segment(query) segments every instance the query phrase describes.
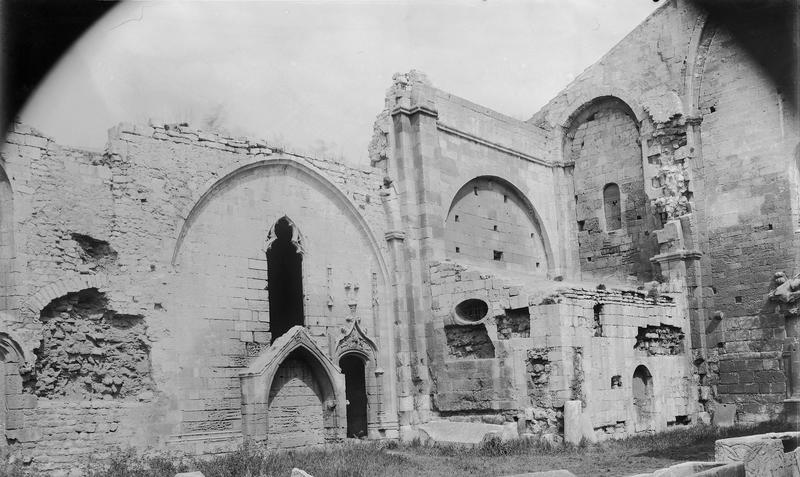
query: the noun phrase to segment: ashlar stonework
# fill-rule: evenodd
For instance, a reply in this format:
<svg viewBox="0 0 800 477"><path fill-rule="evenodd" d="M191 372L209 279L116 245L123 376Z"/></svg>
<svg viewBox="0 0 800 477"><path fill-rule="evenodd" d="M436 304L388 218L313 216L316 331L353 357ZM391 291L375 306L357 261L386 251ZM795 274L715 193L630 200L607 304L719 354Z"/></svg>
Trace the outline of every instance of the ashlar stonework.
<svg viewBox="0 0 800 477"><path fill-rule="evenodd" d="M146 446L200 454L228 451L247 439L281 450L348 439L434 439L439 428L460 436L472 429L547 440L607 439L709 421L716 410L730 411L731 421L752 422L799 414L797 278L800 205L799 132L797 99L766 73L785 69L792 55L781 41L778 6L770 4L736 17L733 29L687 0L670 0L527 121L518 121L438 89L419 71L395 75L372 133L368 162L359 167L282 150L258 139L233 137L180 124L121 124L110 130L104 152L65 147L21 123L9 130L0 157L0 273L1 445L15 445L30 467L59 474L89 455L103 458L116 446Z"/></svg>

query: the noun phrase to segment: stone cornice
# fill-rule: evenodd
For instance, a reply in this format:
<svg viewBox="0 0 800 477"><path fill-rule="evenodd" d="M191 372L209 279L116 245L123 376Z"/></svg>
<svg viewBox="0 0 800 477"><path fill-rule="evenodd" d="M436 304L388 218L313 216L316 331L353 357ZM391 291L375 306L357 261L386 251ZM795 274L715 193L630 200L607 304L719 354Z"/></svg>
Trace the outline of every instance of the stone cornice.
<svg viewBox="0 0 800 477"><path fill-rule="evenodd" d="M485 146L519 158L531 162L548 167L556 167L553 163L501 145L484 139L440 122L437 123L437 128L442 131Z"/></svg>
<svg viewBox="0 0 800 477"><path fill-rule="evenodd" d="M435 110L425 106L420 106L406 107L401 105L397 105L390 113L390 115L393 116L400 114L409 116L417 114L421 114L429 116L438 119L438 112Z"/></svg>
<svg viewBox="0 0 800 477"><path fill-rule="evenodd" d="M681 260L698 260L702 257L702 252L695 250L687 250L684 249L670 252L657 255L651 258L650 261L654 263L658 263L674 261Z"/></svg>

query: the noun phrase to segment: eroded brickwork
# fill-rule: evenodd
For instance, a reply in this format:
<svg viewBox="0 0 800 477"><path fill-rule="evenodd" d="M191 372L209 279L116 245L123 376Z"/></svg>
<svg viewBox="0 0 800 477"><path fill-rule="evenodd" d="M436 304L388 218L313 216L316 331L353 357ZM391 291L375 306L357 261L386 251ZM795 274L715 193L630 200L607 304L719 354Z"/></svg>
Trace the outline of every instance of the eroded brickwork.
<svg viewBox="0 0 800 477"><path fill-rule="evenodd" d="M485 422L488 417L501 412L507 421L515 417L522 431L539 435L556 434L563 428L563 409L565 400L581 400L599 437L617 437L637 432L636 409L622 402L631 402L634 369L644 361L653 374L653 390L667 406L648 414L647 429L664 428L678 416L692 415L698 402L689 396L693 383L682 331L686 323L672 297L635 290L610 289L604 286L594 290L577 287L545 285L550 292L543 295L542 282L536 285L512 284L507 280L450 262L441 262L430 267L435 319L429 326L431 374L435 383L434 410L449 418L455 415ZM488 312L476 323L462 323L458 305L471 300L486 301ZM487 338L494 348L495 356L475 356L476 351L485 347ZM453 330L458 330L459 353L452 353ZM645 350L642 340L647 340L652 352ZM640 330L648 330L637 341ZM473 355L463 352L469 347Z"/></svg>
<svg viewBox="0 0 800 477"><path fill-rule="evenodd" d="M34 393L40 397L77 396L84 398L109 396L113 398L125 398L153 389L150 358L150 346L142 316L120 315L109 309L107 299L95 289L86 289L55 300L41 311L43 341L35 353L37 357L36 366L30 378Z"/></svg>
<svg viewBox="0 0 800 477"><path fill-rule="evenodd" d="M448 356L452 359L482 359L495 357L495 350L484 325L481 324L477 325L449 325L444 328L448 349Z"/></svg>
<svg viewBox="0 0 800 477"><path fill-rule="evenodd" d="M636 338L635 349L646 353L651 356L660 355L676 355L684 353L684 339L685 335L681 328L674 326L661 324L657 326L639 327Z"/></svg>

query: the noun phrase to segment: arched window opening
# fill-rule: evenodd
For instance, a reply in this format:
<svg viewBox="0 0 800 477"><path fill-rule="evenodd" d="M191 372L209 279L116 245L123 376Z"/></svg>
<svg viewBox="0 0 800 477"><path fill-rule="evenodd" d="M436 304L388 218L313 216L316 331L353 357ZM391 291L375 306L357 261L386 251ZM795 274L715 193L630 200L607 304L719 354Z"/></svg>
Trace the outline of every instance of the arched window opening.
<svg viewBox="0 0 800 477"><path fill-rule="evenodd" d="M365 363L363 359L353 354L347 354L341 358L339 363L343 374L345 375L345 394L347 402L347 436L359 438L367 436L367 397L366 386Z"/></svg>
<svg viewBox="0 0 800 477"><path fill-rule="evenodd" d="M268 284L270 327L272 341L284 334L293 326L304 325L303 302L302 267L302 255L292 241L295 232L291 223L286 216L277 221L273 229L275 237L267 252Z"/></svg>
<svg viewBox="0 0 800 477"><path fill-rule="evenodd" d="M603 190L603 199L607 231L616 230L621 229L621 214L620 191L618 184L610 183L605 186Z"/></svg>

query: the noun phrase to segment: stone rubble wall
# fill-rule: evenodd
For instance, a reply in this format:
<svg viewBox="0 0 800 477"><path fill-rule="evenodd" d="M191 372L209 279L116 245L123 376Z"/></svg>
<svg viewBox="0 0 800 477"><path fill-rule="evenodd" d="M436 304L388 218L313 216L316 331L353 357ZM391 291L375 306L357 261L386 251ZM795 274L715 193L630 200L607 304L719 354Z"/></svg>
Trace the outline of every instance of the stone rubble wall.
<svg viewBox="0 0 800 477"><path fill-rule="evenodd" d="M541 435L563 433L563 407L566 400L581 399L598 438L621 437L636 432L631 391L634 369L641 364L646 365L654 379L655 417L650 426L653 430L694 421L699 408L683 334L679 332L689 325L671 296L655 296L639 290L593 289L551 282L543 285L552 290L545 292L533 285L513 285L511 280L448 261L433 263L430 268L433 319L427 323L430 373L434 382L434 411L444 418L495 423L517 419L521 431ZM486 316L475 322L468 322L455 311L456 305L467 299L481 299L489 305ZM528 334L513 336L504 324L509 314L527 317ZM473 354L453 354L450 333L454 328L478 330L470 334L460 334L460 351L471 347ZM669 330L663 337L656 331L649 349L636 349L637 337L643 329ZM494 355L476 354L485 348L484 333L495 351ZM599 309L601 327L598 335L595 319ZM666 353L650 352L651 348L665 349Z"/></svg>

